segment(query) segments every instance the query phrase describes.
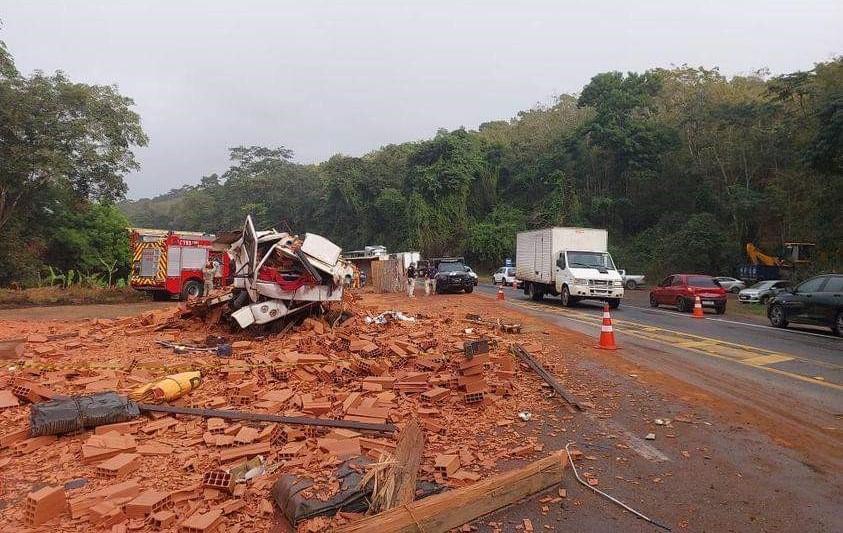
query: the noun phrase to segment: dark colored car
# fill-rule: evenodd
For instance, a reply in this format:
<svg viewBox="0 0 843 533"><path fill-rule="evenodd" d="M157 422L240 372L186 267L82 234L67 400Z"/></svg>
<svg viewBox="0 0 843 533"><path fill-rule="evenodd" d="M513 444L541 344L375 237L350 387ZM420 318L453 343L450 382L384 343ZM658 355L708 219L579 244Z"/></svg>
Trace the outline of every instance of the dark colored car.
<svg viewBox="0 0 843 533"><path fill-rule="evenodd" d="M474 278L471 276L463 262L459 260L439 260L436 265L437 273L435 277L436 283L436 293L449 292L456 292L463 291L467 293L471 293L475 285Z"/></svg>
<svg viewBox="0 0 843 533"><path fill-rule="evenodd" d="M817 276L807 280L792 289L787 289L780 292L771 299L768 308L768 318L773 326L784 328L790 323L799 323L830 327L835 334L839 336L843 335L843 274L830 274Z"/></svg>
<svg viewBox="0 0 843 533"><path fill-rule="evenodd" d="M699 296L703 306L713 306L717 314L725 313L727 299L726 292L711 276L694 274L674 274L661 281L650 293L650 307L657 307L661 305L675 305L680 312L687 312L693 310L696 296Z"/></svg>

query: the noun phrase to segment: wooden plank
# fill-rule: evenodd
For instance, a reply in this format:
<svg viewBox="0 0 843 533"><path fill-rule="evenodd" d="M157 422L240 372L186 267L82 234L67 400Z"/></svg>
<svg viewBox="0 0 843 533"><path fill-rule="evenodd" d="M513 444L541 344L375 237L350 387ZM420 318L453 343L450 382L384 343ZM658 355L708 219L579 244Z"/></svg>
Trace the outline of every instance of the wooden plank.
<svg viewBox="0 0 843 533"><path fill-rule="evenodd" d="M556 381L555 377L542 367L536 359L519 344L515 344L511 347L511 351L518 357L525 362L549 385L569 404L580 411L584 410L582 406L571 394L566 391L558 381Z"/></svg>
<svg viewBox="0 0 843 533"><path fill-rule="evenodd" d="M417 420L412 419L400 433L394 455L394 465L387 468L379 478L378 486L379 490L373 494L372 502L370 509L375 512L385 511L400 506L411 503L414 498L419 469L421 463L425 443L425 439Z"/></svg>
<svg viewBox="0 0 843 533"><path fill-rule="evenodd" d="M561 482L568 462L567 454L563 450L526 466L458 489L444 492L346 525L335 530L339 533L360 533L372 531L411 533L443 533L509 505Z"/></svg>

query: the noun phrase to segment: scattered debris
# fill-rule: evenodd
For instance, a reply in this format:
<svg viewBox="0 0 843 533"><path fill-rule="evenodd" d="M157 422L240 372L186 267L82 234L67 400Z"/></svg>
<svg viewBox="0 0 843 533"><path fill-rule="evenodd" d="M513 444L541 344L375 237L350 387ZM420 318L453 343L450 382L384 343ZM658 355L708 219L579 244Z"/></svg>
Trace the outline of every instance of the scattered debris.
<svg viewBox="0 0 843 533"><path fill-rule="evenodd" d="M574 462L570 448L572 443L567 443L565 449L566 453L577 481L584 486L603 496L613 502L634 514L640 518L660 528L670 531L672 529L648 517L625 504L619 500L596 488L597 483L591 483L591 477L587 483L581 479Z"/></svg>
<svg viewBox="0 0 843 533"><path fill-rule="evenodd" d="M415 322L415 318L407 315L399 311L393 311L395 310L385 312L373 317L368 316L364 318L366 324L373 324L384 325L392 321L396 321Z"/></svg>
<svg viewBox="0 0 843 533"><path fill-rule="evenodd" d="M653 433L648 433L645 437L646 440L654 440L656 439L656 435Z"/></svg>
<svg viewBox="0 0 843 533"><path fill-rule="evenodd" d="M583 407L571 394L567 392L551 374L541 366L533 356L519 344L515 344L510 348L514 354L529 365L545 382L571 406L576 409L582 411Z"/></svg>
<svg viewBox="0 0 843 533"><path fill-rule="evenodd" d="M350 533L376 531L404 531L417 530L433 533L444 532L467 523L479 517L512 504L523 498L544 490L561 482L569 459L563 452L556 453L517 469L456 489L441 494L420 499L413 502L362 520L356 521L336 529L336 533Z"/></svg>

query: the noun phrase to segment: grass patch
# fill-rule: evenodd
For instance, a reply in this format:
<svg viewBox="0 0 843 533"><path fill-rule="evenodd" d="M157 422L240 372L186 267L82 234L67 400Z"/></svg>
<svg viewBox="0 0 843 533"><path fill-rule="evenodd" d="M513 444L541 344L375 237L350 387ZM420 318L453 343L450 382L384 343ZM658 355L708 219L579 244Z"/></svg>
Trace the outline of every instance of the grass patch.
<svg viewBox="0 0 843 533"><path fill-rule="evenodd" d="M148 295L130 287L118 288L101 288L79 287L62 288L58 287L41 287L20 290L0 289L0 308L5 309L21 307L63 305L102 304L111 304L144 301L149 299Z"/></svg>
<svg viewBox="0 0 843 533"><path fill-rule="evenodd" d="M759 317L766 318L767 306L759 303L749 303L743 304L737 301L730 302L727 312L732 314L750 317Z"/></svg>

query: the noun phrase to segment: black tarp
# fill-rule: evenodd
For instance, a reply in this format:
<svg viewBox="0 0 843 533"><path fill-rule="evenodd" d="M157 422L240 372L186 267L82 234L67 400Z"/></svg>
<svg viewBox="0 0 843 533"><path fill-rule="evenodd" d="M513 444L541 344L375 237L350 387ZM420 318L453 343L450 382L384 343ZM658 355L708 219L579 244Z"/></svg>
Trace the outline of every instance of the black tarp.
<svg viewBox="0 0 843 533"><path fill-rule="evenodd" d="M358 513L365 513L369 508L373 488L371 482L361 489L359 485L365 474L365 467L372 462L364 457L357 457L341 463L333 473L340 482L340 488L336 495L323 502L315 497L308 498L302 494L314 484L310 479L302 478L292 475L284 475L274 484L271 492L276 504L282 511L291 525L295 526L301 521L320 516L331 516L340 511ZM430 482L418 482L416 488L416 497L423 497L443 491L444 487Z"/></svg>
<svg viewBox="0 0 843 533"><path fill-rule="evenodd" d="M86 396L79 396L32 404L30 412L30 436L54 435L77 432L86 429L108 424L124 422L137 418L140 414L137 404L114 392L105 392Z"/></svg>

